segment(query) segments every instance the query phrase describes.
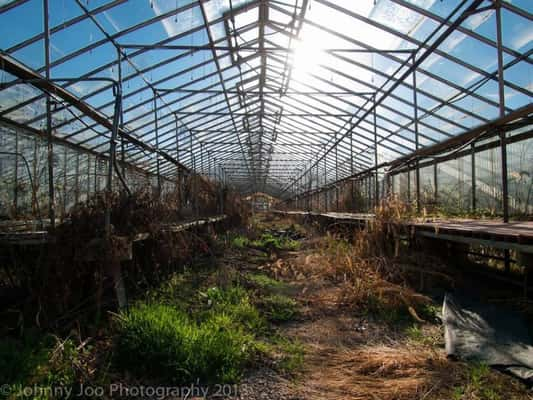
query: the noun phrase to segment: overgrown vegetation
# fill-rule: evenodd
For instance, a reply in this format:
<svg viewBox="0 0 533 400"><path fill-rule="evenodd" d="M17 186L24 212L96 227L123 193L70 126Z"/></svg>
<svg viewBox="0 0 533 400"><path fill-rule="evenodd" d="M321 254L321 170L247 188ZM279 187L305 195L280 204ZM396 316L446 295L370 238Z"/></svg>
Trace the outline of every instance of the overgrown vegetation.
<svg viewBox="0 0 533 400"><path fill-rule="evenodd" d="M482 363L473 363L467 365L465 377L463 378L464 383L458 385L453 388L452 396L452 400L467 400L471 399L488 400L499 400L516 399L520 398L510 394L505 394L507 391L502 382L499 382L499 379L495 378L494 374L486 364Z"/></svg>
<svg viewBox="0 0 533 400"><path fill-rule="evenodd" d="M198 379L203 383L217 383L235 382L239 379L246 364L250 360L253 336L245 331L236 318L222 312L210 313L201 321L196 321L180 309L166 305L152 304L142 304L118 316L117 361L121 369L129 370L139 375L169 382L181 384L193 382Z"/></svg>
<svg viewBox="0 0 533 400"><path fill-rule="evenodd" d="M293 319L297 314L297 304L295 300L287 296L279 294L274 294L265 297L261 299L261 305L266 314L267 318L271 321L276 322L285 322Z"/></svg>
<svg viewBox="0 0 533 400"><path fill-rule="evenodd" d="M299 341L276 335L266 341L257 342L256 348L260 354L270 360L274 368L283 373L294 374L298 372L302 369L304 362L305 350L303 345Z"/></svg>
<svg viewBox="0 0 533 400"><path fill-rule="evenodd" d="M214 254L225 253L216 265L207 257L170 275L148 291L142 290L129 309L115 314L111 326L100 326L95 346L91 347L92 340L47 338L42 340L0 342L0 378L15 385L39 384L44 387L55 385L75 386L81 383L107 383L119 380L128 384L149 383L167 385L238 383L251 368L257 371L268 370L299 387L299 398L322 398L333 389L342 398L350 398L354 392L361 398L402 399L501 400L514 397L496 374L485 366L448 361L442 350L442 335L438 326L430 324L438 320L439 306L413 289L418 273L417 260L399 257L396 227L383 221L401 219L401 208L381 210L375 223L353 237L328 234L297 241L287 221L273 219L279 228L247 232L246 236L232 234L220 237L220 242L209 250ZM287 240L297 242L297 251L279 251ZM259 254L263 260L253 265L248 261Z"/></svg>
<svg viewBox="0 0 533 400"><path fill-rule="evenodd" d="M275 236L270 233L262 233L259 238L252 240L244 236L237 236L232 239L232 244L234 247L242 249L248 247L270 251L277 250L293 251L299 249L300 245L299 242L288 237L280 236Z"/></svg>
<svg viewBox="0 0 533 400"><path fill-rule="evenodd" d="M264 273L250 273L246 275L248 280L262 289L269 291L279 290L285 288L287 285L282 282L271 277Z"/></svg>

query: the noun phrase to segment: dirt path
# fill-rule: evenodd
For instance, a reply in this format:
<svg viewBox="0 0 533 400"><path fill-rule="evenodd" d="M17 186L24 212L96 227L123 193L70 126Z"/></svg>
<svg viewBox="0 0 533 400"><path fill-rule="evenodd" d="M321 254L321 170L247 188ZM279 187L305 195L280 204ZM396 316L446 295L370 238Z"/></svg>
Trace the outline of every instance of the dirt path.
<svg viewBox="0 0 533 400"><path fill-rule="evenodd" d="M479 374L464 363L449 361L445 356L442 329L438 324L423 324L395 326L343 304L343 284L331 282L318 275L307 274L305 270L295 267L303 259L314 252L308 249L290 253L273 262L259 268L286 283L281 292L296 299L300 306L300 313L296 319L278 326L282 333L303 345L305 352L302 368L290 377L266 367L255 370L244 379L241 386L241 398L249 400L258 399L295 399L418 400L531 399L521 384L498 373L483 369ZM501 389L504 396L497 393Z"/></svg>
<svg viewBox="0 0 533 400"><path fill-rule="evenodd" d="M370 318L359 316L342 304L342 287L321 279L300 276L300 278L282 278L287 285L282 292L293 296L302 307L296 320L280 325L281 333L302 344L305 350L305 355L302 369L289 378L268 369L261 369L248 376L243 383L243 399L406 399L424 398L424 394L431 394L432 388L428 381L448 374L443 357L427 346L410 343L403 333L396 331L386 324L374 321ZM429 327L430 334L435 334L439 327Z"/></svg>

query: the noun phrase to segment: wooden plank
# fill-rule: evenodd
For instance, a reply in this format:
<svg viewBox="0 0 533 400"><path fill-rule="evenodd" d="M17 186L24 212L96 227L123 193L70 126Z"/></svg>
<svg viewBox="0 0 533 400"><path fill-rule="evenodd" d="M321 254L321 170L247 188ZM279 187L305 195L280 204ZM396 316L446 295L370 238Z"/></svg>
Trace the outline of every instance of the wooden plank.
<svg viewBox="0 0 533 400"><path fill-rule="evenodd" d="M421 222L411 221L406 221L402 223L406 227L421 231L432 232L436 234L443 234L474 238L498 242L507 242L525 244L533 244L533 221L520 221L505 223L493 220L456 219L452 220L437 220ZM374 214L350 213L329 212L327 213L314 213L299 211L275 211L288 215L304 215L317 216L337 220L369 221L375 218Z"/></svg>

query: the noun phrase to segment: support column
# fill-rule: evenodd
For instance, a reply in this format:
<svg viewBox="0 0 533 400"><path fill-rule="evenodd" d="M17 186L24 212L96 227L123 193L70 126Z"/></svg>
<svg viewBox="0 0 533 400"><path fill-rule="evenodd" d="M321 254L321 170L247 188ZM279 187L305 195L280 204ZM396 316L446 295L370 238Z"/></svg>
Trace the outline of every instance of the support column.
<svg viewBox="0 0 533 400"><path fill-rule="evenodd" d="M339 192L337 183L338 179L338 143L335 147L335 188L336 206L336 210L338 213L339 209ZM337 133L335 133L335 143L337 143Z"/></svg>
<svg viewBox="0 0 533 400"><path fill-rule="evenodd" d="M118 86L122 94L122 65L121 67L122 57L121 52L119 47L117 47L117 54L118 82ZM125 162L125 141L122 135L120 139L121 151L121 170L123 178L126 179ZM124 124L123 111L121 106L120 117L120 129L124 129Z"/></svg>
<svg viewBox="0 0 533 400"><path fill-rule="evenodd" d="M502 45L503 47L502 30L501 7L500 0L495 1L496 7L497 54L498 66L499 112L499 116L502 117L505 115L505 94L504 79L503 58ZM508 187L507 153L506 144L506 133L502 130L500 134L501 160L502 188L503 223L509 222L509 210ZM507 248L504 253L505 263L505 271L510 272L510 254Z"/></svg>
<svg viewBox="0 0 533 400"><path fill-rule="evenodd" d="M326 160L327 156L328 155L324 156L324 187L325 187L327 180L327 164ZM324 189L324 196L325 208L325 212L328 212L328 194L326 189Z"/></svg>
<svg viewBox="0 0 533 400"><path fill-rule="evenodd" d="M55 201L54 178L54 170L53 165L54 161L53 152L52 114L51 105L52 99L48 93L46 95L46 122L47 144L48 179L49 210L50 228L53 232L55 228ZM50 80L50 44L49 11L49 0L43 0L44 32L44 46L45 68L45 77Z"/></svg>
<svg viewBox="0 0 533 400"><path fill-rule="evenodd" d="M158 151L159 151L159 141L158 122L157 118L158 118L157 96L157 92L154 88L153 93L153 98L154 116L155 134L155 138L156 144L155 142L156 152L156 163L157 185L157 197L159 198L161 194L161 187L160 164L160 159Z"/></svg>
<svg viewBox="0 0 533 400"><path fill-rule="evenodd" d="M415 142L415 151L419 150L419 139L418 116L418 104L416 72L416 67L413 71L413 106L414 112L413 116L414 120ZM421 209L420 188L420 175L419 162L417 158L415 161L415 178L416 180L415 185L416 195L416 205L417 213L420 213ZM416 51L412 56L413 65L415 61Z"/></svg>
<svg viewBox="0 0 533 400"><path fill-rule="evenodd" d="M353 147L353 128L350 132L350 172L352 178L354 174L354 168ZM353 179L350 180L350 184L351 202L350 200L351 207L351 211L355 211L355 198L354 187L354 183Z"/></svg>
<svg viewBox="0 0 533 400"><path fill-rule="evenodd" d="M63 151L63 191L62 195L63 199L62 198L61 217L61 222L62 222L66 214L67 210L67 198L68 178L67 174L68 160L68 149L65 145Z"/></svg>
<svg viewBox="0 0 533 400"><path fill-rule="evenodd" d="M14 195L13 202L13 206L15 218L18 214L18 186L19 188L18 179L18 164L19 142L19 135L18 130L15 130L15 139L14 172L14 180L13 195Z"/></svg>
<svg viewBox="0 0 533 400"><path fill-rule="evenodd" d="M476 210L477 205L476 192L476 160L475 143L472 143L471 148L471 193L472 199L471 203L472 211L475 212Z"/></svg>
<svg viewBox="0 0 533 400"><path fill-rule="evenodd" d="M200 144L200 175L204 175L204 164L203 149L204 145L202 141Z"/></svg>
<svg viewBox="0 0 533 400"><path fill-rule="evenodd" d="M75 189L74 193L75 197L75 204L79 203L80 196L79 179L79 174L80 170L79 166L80 162L80 153L78 150L76 153L76 159L75 178Z"/></svg>
<svg viewBox="0 0 533 400"><path fill-rule="evenodd" d="M109 146L109 158L106 191L107 198L105 216L105 231L108 238L111 236L111 208L110 201L113 185L113 170L116 158L116 141L118 134L120 115L122 104L122 95L119 87L115 86L116 91L115 96L115 101L113 119L112 129Z"/></svg>
<svg viewBox="0 0 533 400"><path fill-rule="evenodd" d="M435 161L433 165L434 183L434 196L435 206L438 207L438 163Z"/></svg>
<svg viewBox="0 0 533 400"><path fill-rule="evenodd" d="M376 96L374 93L373 98L374 107L373 112L373 122L374 144L374 156L375 178L375 206L379 206L379 188L378 184L379 180L378 170L377 165L378 167L378 147L377 124L377 115Z"/></svg>

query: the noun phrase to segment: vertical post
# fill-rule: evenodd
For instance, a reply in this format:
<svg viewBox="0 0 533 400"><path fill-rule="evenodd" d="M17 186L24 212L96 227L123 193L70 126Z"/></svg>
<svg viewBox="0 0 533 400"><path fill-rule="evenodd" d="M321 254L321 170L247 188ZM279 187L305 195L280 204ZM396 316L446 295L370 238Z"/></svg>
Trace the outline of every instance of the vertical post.
<svg viewBox="0 0 533 400"><path fill-rule="evenodd" d="M33 182L32 193L35 193L32 197L32 210L34 214L38 213L40 218L40 210L37 206L37 196L38 196L37 192L40 185L38 182L37 174L38 152L38 142L41 140L36 137L34 139L33 160L32 164L33 176ZM41 225L41 229L43 228ZM42 224L42 219L41 222Z"/></svg>
<svg viewBox="0 0 533 400"><path fill-rule="evenodd" d="M95 156L94 171L94 193L97 193L98 191L98 168L99 160L97 156Z"/></svg>
<svg viewBox="0 0 533 400"><path fill-rule="evenodd" d="M117 54L118 60L117 58L118 80L118 86L120 89L121 94L122 92L122 69L121 62L122 58L121 51L119 46L117 46ZM121 142L121 168L122 174L125 180L125 144L124 137L121 136L120 140ZM120 128L122 129L124 126L123 111L121 106L120 117Z"/></svg>
<svg viewBox="0 0 533 400"><path fill-rule="evenodd" d="M433 165L434 183L434 196L435 206L438 206L438 201L439 197L438 196L438 164L436 160Z"/></svg>
<svg viewBox="0 0 533 400"><path fill-rule="evenodd" d="M498 68L498 80L499 102L499 116L502 117L505 115L505 92L504 81L503 58L502 45L503 47L502 30L501 5L500 0L495 1L496 9L497 52ZM509 210L508 187L507 155L506 142L506 133L502 130L500 134L501 160L502 188L503 223L509 222ZM507 248L504 255L505 261L505 268L506 272L510 272L510 254Z"/></svg>
<svg viewBox="0 0 533 400"><path fill-rule="evenodd" d="M76 159L75 178L75 204L79 203L80 192L79 183L79 174L80 170L79 166L80 162L80 153L78 150L76 153Z"/></svg>
<svg viewBox="0 0 533 400"><path fill-rule="evenodd" d="M106 191L107 197L105 215L105 231L107 236L111 236L111 206L110 202L113 185L113 170L116 158L116 139L118 134L120 115L120 111L122 104L122 97L119 85L115 85L115 100L113 122L109 146L109 160Z"/></svg>
<svg viewBox="0 0 533 400"><path fill-rule="evenodd" d="M407 200L409 204L411 201L411 166L409 163L407 166Z"/></svg>
<svg viewBox="0 0 533 400"><path fill-rule="evenodd" d="M200 174L203 175L204 175L204 164L203 149L204 145L202 141L200 144Z"/></svg>
<svg viewBox="0 0 533 400"><path fill-rule="evenodd" d="M63 164L63 189L62 214L61 219L62 221L66 213L67 207L67 195L68 179L67 175L68 159L68 149L65 145L64 148L64 152L63 150L64 155Z"/></svg>
<svg viewBox="0 0 533 400"><path fill-rule="evenodd" d="M224 213L225 204L224 206L224 191L226 187L227 184L226 179L227 179L226 170L222 167L222 163L219 162L218 165L215 160L215 162L214 167L217 172L219 182L220 204L220 214Z"/></svg>
<svg viewBox="0 0 533 400"><path fill-rule="evenodd" d="M316 193L315 197L316 201L316 211L320 211L320 195L319 188L320 190L319 179L319 164L317 161L316 168Z"/></svg>
<svg viewBox="0 0 533 400"><path fill-rule="evenodd" d="M52 231L55 229L55 202L54 179L54 170L53 161L54 163L53 150L52 121L51 98L47 92L46 99L46 121L47 143L48 180L49 208L50 227ZM49 11L49 0L43 0L44 34L44 46L45 68L45 77L50 80L50 44Z"/></svg>
<svg viewBox="0 0 533 400"><path fill-rule="evenodd" d="M373 112L373 122L374 144L374 156L375 178L375 206L378 206L379 202L379 188L378 183L379 179L378 172L378 146L377 123L377 113L376 96L374 93L373 98L374 107Z"/></svg>
<svg viewBox="0 0 533 400"><path fill-rule="evenodd" d="M90 165L91 155L89 154L87 154L87 195L86 199L89 200L90 194L90 169L91 163Z"/></svg>
<svg viewBox="0 0 533 400"><path fill-rule="evenodd" d="M176 114L174 114L175 122L175 131L176 149L176 159L179 163L180 159L180 155L179 140L179 128L178 119Z"/></svg>
<svg viewBox="0 0 533 400"><path fill-rule="evenodd" d="M354 167L353 146L353 128L350 132L350 174L352 178L354 174ZM351 205L351 211L354 211L355 207L354 183L353 179L350 179L350 187L351 199L350 203Z"/></svg>
<svg viewBox="0 0 533 400"><path fill-rule="evenodd" d="M419 150L419 138L418 115L418 101L417 90L416 67L413 71L413 109L414 109L413 113L415 136L415 151ZM415 175L416 205L417 213L420 213L421 208L420 189L420 173L418 157L415 161ZM412 55L412 60L413 64L415 63L416 51Z"/></svg>
<svg viewBox="0 0 533 400"><path fill-rule="evenodd" d="M13 205L15 217L18 213L18 186L19 188L18 179L18 164L19 142L19 135L18 130L15 130L15 144L14 167L14 192Z"/></svg>
<svg viewBox="0 0 533 400"><path fill-rule="evenodd" d="M325 186L327 182L327 164L326 160L327 156L326 154L324 157L324 192L325 212L328 212L328 195L327 190L325 187Z"/></svg>
<svg viewBox="0 0 533 400"><path fill-rule="evenodd" d="M154 123L156 147L156 163L157 185L157 197L159 198L161 191L161 183L160 168L159 145L158 119L157 96L157 91L153 88L153 97L154 119Z"/></svg>
<svg viewBox="0 0 533 400"><path fill-rule="evenodd" d="M339 192L337 183L338 179L338 144L336 144L335 149L335 188L336 206L336 210L338 213L339 209ZM337 131L335 134L335 143L337 143Z"/></svg>
<svg viewBox="0 0 533 400"><path fill-rule="evenodd" d="M471 191L472 201L471 205L472 207L472 211L475 212L476 210L477 205L476 192L476 158L475 143L471 143L471 187L472 193Z"/></svg>
<svg viewBox="0 0 533 400"><path fill-rule="evenodd" d="M181 212L182 196L182 169L178 164L177 169L177 180L178 202L178 211ZM179 134L179 124L177 114L174 114L175 124L175 129L176 151L176 159L180 164L180 157Z"/></svg>

